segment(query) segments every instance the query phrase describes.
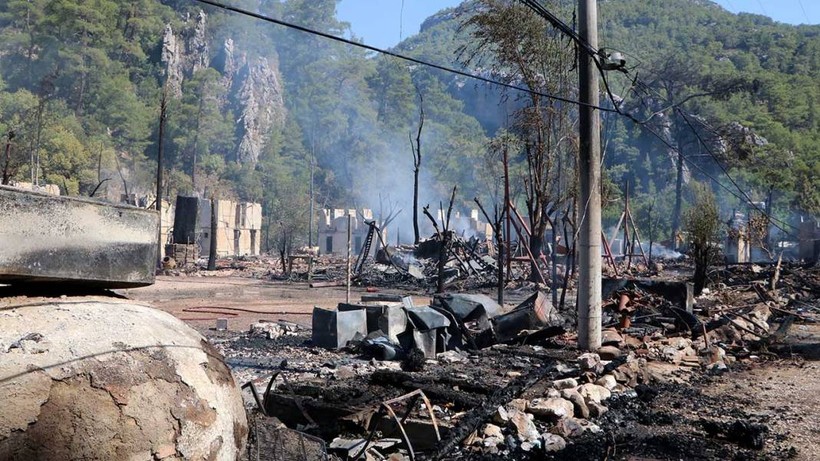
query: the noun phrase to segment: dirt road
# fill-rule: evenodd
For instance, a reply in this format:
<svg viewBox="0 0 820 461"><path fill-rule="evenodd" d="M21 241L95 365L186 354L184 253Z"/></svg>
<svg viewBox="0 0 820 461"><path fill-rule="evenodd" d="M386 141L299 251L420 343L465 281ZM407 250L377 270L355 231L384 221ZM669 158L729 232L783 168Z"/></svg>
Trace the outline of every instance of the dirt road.
<svg viewBox="0 0 820 461"><path fill-rule="evenodd" d="M170 313L199 329L214 327L217 318L227 318L229 331L246 331L251 324L261 319L270 320L285 320L307 326L311 326L311 314L314 306L333 308L340 302L345 302L346 287L311 288L305 283L275 282L239 277L207 276L199 277L193 276L185 277L158 276L154 285L135 289L116 290L118 293L136 301L145 302ZM350 299L355 303L367 290L362 287L352 287ZM416 304L428 303L430 298L423 293L412 293ZM406 294L397 290L379 289L379 293Z"/></svg>

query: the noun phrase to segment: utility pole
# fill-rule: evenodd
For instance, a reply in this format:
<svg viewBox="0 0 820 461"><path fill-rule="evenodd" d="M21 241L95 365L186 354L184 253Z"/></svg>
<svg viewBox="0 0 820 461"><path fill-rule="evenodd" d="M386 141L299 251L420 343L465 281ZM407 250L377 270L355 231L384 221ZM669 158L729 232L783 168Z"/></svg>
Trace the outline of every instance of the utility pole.
<svg viewBox="0 0 820 461"><path fill-rule="evenodd" d="M352 217L349 210L348 212L347 219L347 250L346 273L346 303L350 303L351 283L351 247L352 225Z"/></svg>
<svg viewBox="0 0 820 461"><path fill-rule="evenodd" d="M580 119L580 174L581 202L580 263L578 297L578 345L580 349L592 351L597 350L601 345L601 273L602 269L601 250L601 193L600 113L590 106L599 106L599 91L598 70L592 54L581 52L579 56L579 99L582 104L579 109ZM597 11L597 0L579 0L579 30L581 38L593 50L598 50Z"/></svg>
<svg viewBox="0 0 820 461"><path fill-rule="evenodd" d="M167 94L164 90L161 99L159 121L158 144L157 164L156 183L156 210L158 211L160 224L158 240L158 263L161 267L163 245L162 222L162 204L161 200L162 194L163 172L162 168L163 160L163 143L166 114L167 101L166 96Z"/></svg>
<svg viewBox="0 0 820 461"><path fill-rule="evenodd" d="M310 174L309 195L310 195L308 227L309 227L309 240L308 245L309 249L313 247L313 241L314 205L314 176L315 154L312 154L310 164Z"/></svg>

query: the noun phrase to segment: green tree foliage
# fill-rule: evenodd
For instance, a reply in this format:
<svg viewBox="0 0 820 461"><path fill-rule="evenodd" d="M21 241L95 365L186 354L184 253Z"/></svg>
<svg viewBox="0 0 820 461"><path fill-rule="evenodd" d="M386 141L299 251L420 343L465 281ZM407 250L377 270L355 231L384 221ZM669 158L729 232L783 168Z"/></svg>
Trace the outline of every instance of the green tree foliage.
<svg viewBox="0 0 820 461"><path fill-rule="evenodd" d="M685 227L691 247L690 249L695 262L694 285L695 295L700 295L706 284L708 267L716 262L716 258L719 252L717 243L720 224L720 219L718 207L715 197L709 186L702 184L695 184L693 188L695 197L692 207L687 210L685 217Z"/></svg>
<svg viewBox="0 0 820 461"><path fill-rule="evenodd" d="M820 71L820 26L787 26L758 15L746 14L733 15L711 2L622 0L601 4L601 45L624 52L635 74L656 92L642 95L628 80L611 79L612 87L624 99L626 108L645 118L662 110L670 126L669 140L687 156L686 164L695 178L708 179L707 175L720 178L724 184L733 187L723 176L724 168L739 179L744 192L755 200L765 200L773 189L782 208L817 213L819 182L818 175L811 176L820 158L815 108L820 100L820 90L816 77ZM647 180L653 178L655 189L666 194L671 193L662 172L669 167L664 155L667 150L640 130L629 128L620 141L649 154L650 162L632 164L636 167L624 173L637 179L638 193L648 193ZM746 206L743 200L730 197L725 192L721 194L721 205L725 208ZM624 159L617 155L606 158L610 168ZM686 124L676 107L694 116ZM656 116L648 125L661 132ZM769 143L748 142L755 137L765 138ZM696 131L703 142L692 136Z"/></svg>
<svg viewBox="0 0 820 461"><path fill-rule="evenodd" d="M510 129L517 137L521 151L511 153L526 165L526 174L518 180L524 182L525 200L532 233L530 248L534 255L540 254L546 229L556 221L555 216L573 194L574 186L563 184L562 177L572 170L576 162L577 152L574 148L574 120L578 115L567 104L541 95L548 94L570 96L577 80L572 70L574 66L574 53L563 36L525 6L515 3L498 0L482 0L477 13L464 23L464 27L471 30L474 42L462 49L466 64L488 62L495 76L508 83L517 83L534 91L521 96L521 108L514 113ZM554 2L548 6L556 9L559 5Z"/></svg>
<svg viewBox="0 0 820 461"><path fill-rule="evenodd" d="M14 131L9 172L16 181L54 182L71 194L89 194L103 178L110 198L118 199L119 193L152 194L156 163L159 102L171 79L161 58L166 27L182 42L191 38L201 10L206 13L202 61L184 68L179 92L169 99L165 140L166 194L191 193L261 201L272 220L267 233L270 247L283 248L301 244L307 233L309 166L315 159L316 204L320 207L376 206L379 193L388 194L408 211L413 188L410 140L419 113L417 91L423 95L426 121L423 133L422 204L443 201L457 183L462 203L499 193L499 154L505 145L512 157L513 190L540 223L542 210L572 201L574 156L573 126L568 108L430 68L372 54L322 38L181 0L8 0L0 3L0 139ZM610 89L624 100L624 107L684 152L692 178L721 177L726 167L755 201L773 197L777 209L820 212L820 31L817 26L790 27L753 14L732 15L709 2L684 0L614 0L601 3L601 45L626 52L630 67L650 89L638 86L628 77L609 76ZM440 12L423 22L420 33L406 38L395 50L413 57L572 97L572 47L515 2L481 0ZM676 168L671 150L634 122L612 113L605 118L604 130L610 218L616 219L621 207L618 190L629 179L635 219L657 227L659 235L670 235ZM236 156L243 133L240 86L259 58L270 63L282 85L285 111L267 133L259 133L262 148L257 164L237 164ZM336 15L337 0L235 1L234 5L338 36L356 36ZM573 14L556 3L549 6L569 23ZM721 207L741 206L743 201L720 195ZM494 15L488 7L510 8L511 15ZM192 50L180 49L180 60L191 58ZM514 62L517 56L526 58L525 67ZM686 121L676 107L692 117Z"/></svg>

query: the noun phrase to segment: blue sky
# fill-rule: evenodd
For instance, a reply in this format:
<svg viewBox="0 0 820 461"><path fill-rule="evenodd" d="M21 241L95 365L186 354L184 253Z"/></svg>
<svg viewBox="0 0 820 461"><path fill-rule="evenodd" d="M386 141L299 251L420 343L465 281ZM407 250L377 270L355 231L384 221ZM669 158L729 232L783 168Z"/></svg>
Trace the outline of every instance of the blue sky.
<svg viewBox="0 0 820 461"><path fill-rule="evenodd" d="M418 32L419 27L423 20L441 9L459 4L461 0L341 0L337 7L338 15L340 19L351 23L353 32L367 44L382 48L390 47L398 43L401 37L405 38ZM778 21L793 24L820 24L820 0L718 0L716 2L731 12L748 12L768 16Z"/></svg>

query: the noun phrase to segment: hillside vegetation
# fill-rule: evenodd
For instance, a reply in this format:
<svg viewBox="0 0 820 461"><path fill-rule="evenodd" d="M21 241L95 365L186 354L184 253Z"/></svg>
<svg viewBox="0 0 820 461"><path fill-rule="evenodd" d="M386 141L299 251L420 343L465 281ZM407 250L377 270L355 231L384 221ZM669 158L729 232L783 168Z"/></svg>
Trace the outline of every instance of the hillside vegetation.
<svg viewBox="0 0 820 461"><path fill-rule="evenodd" d="M438 204L457 183L460 203L467 205L476 195L488 204L498 200L501 168L497 149L515 112L527 103L520 93L332 41L188 1L160 0L9 0L0 4L0 137L11 146L9 159L0 163L11 180L58 184L65 194L88 195L102 183L95 195L117 200L125 193L147 196L153 194L162 100L166 101L163 143L166 199L179 192L263 202L270 245L302 243L308 221L309 179L313 168L318 207L368 206L377 209L393 203L404 210L399 225L408 226L412 203L412 151L423 112L420 204ZM685 180L710 181L725 209L747 209L745 202L773 200L773 212L787 222L795 213L820 213L820 77L820 26L788 26L752 14L733 15L706 0L610 0L600 2L601 46L627 55L629 74L613 73L606 80L622 111L631 115L607 114L603 122L609 217L617 216L622 186L629 180L636 217L659 239L669 234L675 201L677 151L683 152ZM401 42L395 51L498 79L489 58L466 60L474 30L464 24L485 3L468 1L459 8L442 11L425 22L420 33ZM336 17L334 0L289 0L281 2L233 0L232 5L336 35L355 38L355 31ZM523 156L512 154L516 199L523 202ZM573 11L552 4L560 18L571 24ZM690 187L684 182L683 202L688 201ZM726 170L743 192L727 179Z"/></svg>

